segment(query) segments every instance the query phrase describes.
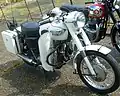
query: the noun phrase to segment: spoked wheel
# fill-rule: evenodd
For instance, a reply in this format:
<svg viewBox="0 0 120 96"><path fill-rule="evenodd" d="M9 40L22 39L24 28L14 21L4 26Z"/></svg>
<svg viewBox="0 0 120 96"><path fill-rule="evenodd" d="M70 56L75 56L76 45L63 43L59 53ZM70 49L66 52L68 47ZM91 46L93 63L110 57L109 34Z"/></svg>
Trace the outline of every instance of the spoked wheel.
<svg viewBox="0 0 120 96"><path fill-rule="evenodd" d="M101 53L94 51L87 51L86 54L96 74L96 76L93 76L90 72L88 68L84 59L85 58L81 58L83 57L78 55L77 60L77 67L78 73L83 82L92 90L96 92L101 94L105 94L115 91L119 86L120 78L119 80L120 76L119 73L119 69L116 61L113 57L108 54L109 55L105 55Z"/></svg>
<svg viewBox="0 0 120 96"><path fill-rule="evenodd" d="M116 29L113 33L111 38L112 38L113 45L114 45L116 49L120 52L120 34Z"/></svg>

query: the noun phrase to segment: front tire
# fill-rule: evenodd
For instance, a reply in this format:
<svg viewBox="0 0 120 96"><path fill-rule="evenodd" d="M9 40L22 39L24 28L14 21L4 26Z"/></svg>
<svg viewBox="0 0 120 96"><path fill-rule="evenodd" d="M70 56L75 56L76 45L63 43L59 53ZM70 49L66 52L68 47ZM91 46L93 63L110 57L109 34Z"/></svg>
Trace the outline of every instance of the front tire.
<svg viewBox="0 0 120 96"><path fill-rule="evenodd" d="M106 55L103 54L99 52L93 51L87 51L86 54L88 58L90 61L91 65L92 65L95 72L97 74L96 77L91 75L89 70L84 61L84 57L83 59L82 56L78 55L77 58L77 67L78 73L81 79L84 83L86 85L93 91L94 91L100 94L105 94L110 93L114 91L119 87L120 79L119 80L120 76L119 71L118 65L119 66L116 61L110 54ZM97 57L100 62L99 65L96 61L96 59ZM99 60L104 59L101 61ZM108 84L109 83L111 84Z"/></svg>

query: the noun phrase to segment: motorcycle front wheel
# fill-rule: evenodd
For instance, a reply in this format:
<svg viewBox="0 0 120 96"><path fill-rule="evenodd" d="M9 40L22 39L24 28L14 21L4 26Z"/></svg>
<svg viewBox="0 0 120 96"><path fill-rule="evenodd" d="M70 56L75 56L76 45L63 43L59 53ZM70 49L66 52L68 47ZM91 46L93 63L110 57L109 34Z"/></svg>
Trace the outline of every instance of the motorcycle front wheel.
<svg viewBox="0 0 120 96"><path fill-rule="evenodd" d="M103 54L99 52L95 51L87 51L86 54L96 74L96 76L93 76L90 72L83 57L78 55L77 58L76 62L77 64L77 70L79 75L81 79L84 83L86 85L93 91L94 91L100 94L105 94L110 93L114 91L119 87L120 79L120 74L117 62L110 54L106 55Z"/></svg>

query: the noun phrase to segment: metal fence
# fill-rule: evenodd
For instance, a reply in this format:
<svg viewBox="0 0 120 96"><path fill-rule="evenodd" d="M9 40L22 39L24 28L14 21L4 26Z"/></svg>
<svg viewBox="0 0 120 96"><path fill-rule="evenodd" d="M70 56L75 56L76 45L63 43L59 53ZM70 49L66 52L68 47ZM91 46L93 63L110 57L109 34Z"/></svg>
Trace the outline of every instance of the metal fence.
<svg viewBox="0 0 120 96"><path fill-rule="evenodd" d="M11 3L11 2L8 4L4 6L5 5L1 4L0 9L1 10L0 15L1 21L8 20L9 20L14 17L18 22L22 22L28 20L36 20L40 19L43 15L45 13L53 8L57 6L61 6L61 5L66 3L69 4L85 4L85 1L83 0L23 0L23 1L16 3ZM85 0L88 2L93 2L93 0Z"/></svg>

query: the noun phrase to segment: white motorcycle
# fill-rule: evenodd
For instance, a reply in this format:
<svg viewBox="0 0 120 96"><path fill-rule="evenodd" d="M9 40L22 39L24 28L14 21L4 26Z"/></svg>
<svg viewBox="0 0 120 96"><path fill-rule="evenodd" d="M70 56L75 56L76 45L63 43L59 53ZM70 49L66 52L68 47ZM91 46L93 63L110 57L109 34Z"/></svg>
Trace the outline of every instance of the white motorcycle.
<svg viewBox="0 0 120 96"><path fill-rule="evenodd" d="M119 87L120 79L119 68L117 63L115 59L109 54L111 50L101 45L92 45L82 27L83 27L85 23L85 19L86 19L83 13L81 12L74 11L69 13L62 12L59 8L55 8L49 13L50 17L38 23L36 22L27 22L23 23L20 27L17 27L17 25L14 21L13 23L9 22L7 23L9 30L2 31L2 35L4 43L8 51L14 54L15 54L21 58L28 64L36 67L40 66L45 70L49 72L50 71L54 71L54 69L58 69L60 68L70 60L72 59L73 61L73 65L75 72L73 73L79 74L79 75L82 80L90 89L94 91L102 94L109 93L114 91Z"/></svg>

